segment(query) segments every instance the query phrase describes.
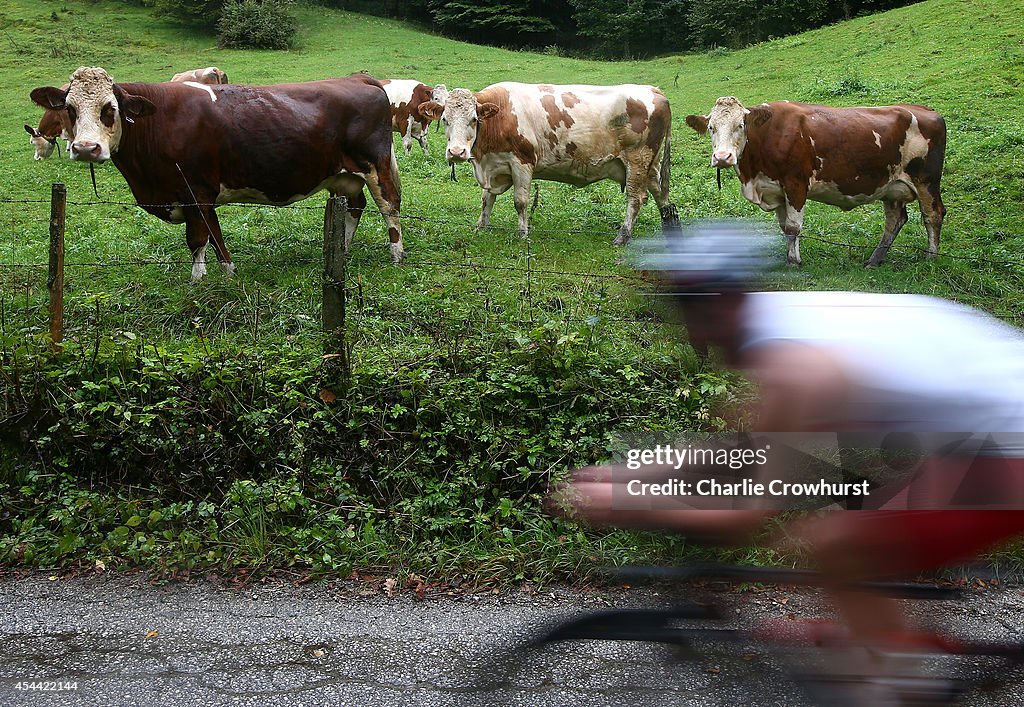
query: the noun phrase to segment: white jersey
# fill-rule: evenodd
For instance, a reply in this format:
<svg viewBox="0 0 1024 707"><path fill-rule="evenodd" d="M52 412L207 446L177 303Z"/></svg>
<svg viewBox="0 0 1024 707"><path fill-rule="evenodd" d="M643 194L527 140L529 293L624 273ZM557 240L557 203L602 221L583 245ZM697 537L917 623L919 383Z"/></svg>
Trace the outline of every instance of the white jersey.
<svg viewBox="0 0 1024 707"><path fill-rule="evenodd" d="M965 433L981 436L992 435L1003 450L1024 457L1024 333L978 310L930 296L810 291L749 293L743 315L744 351L774 341L793 341L824 348L837 357L848 371L852 387L850 402L828 422L854 429L861 425L882 430Z"/></svg>

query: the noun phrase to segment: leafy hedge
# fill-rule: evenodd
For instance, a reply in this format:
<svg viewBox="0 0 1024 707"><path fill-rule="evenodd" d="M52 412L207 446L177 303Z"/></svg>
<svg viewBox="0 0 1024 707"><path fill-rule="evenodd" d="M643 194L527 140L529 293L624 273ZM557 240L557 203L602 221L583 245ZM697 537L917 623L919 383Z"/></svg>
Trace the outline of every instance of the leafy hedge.
<svg viewBox="0 0 1024 707"><path fill-rule="evenodd" d="M287 49L292 46L298 27L297 21L290 11L292 4L291 0L226 0L217 23L218 37L218 45L223 48L250 49Z"/></svg>
<svg viewBox="0 0 1024 707"><path fill-rule="evenodd" d="M5 354L0 429L0 560L40 564L123 561L176 570L221 566L300 566L335 571L368 566L406 567L418 571L483 571L498 576L553 576L579 564L577 557L638 544L634 535L611 541L592 538L542 511L543 494L553 474L609 456L623 433L650 433L653 429L716 426L710 404L725 397L728 383L712 373L689 372L676 356L642 366L590 341L584 334L541 326L531 332L508 334L502 350L463 351L457 364L440 352L397 367L365 365L346 380L315 349L282 345L254 354L196 346L176 353L136 343L112 345L100 352L69 347L59 358L22 348Z"/></svg>

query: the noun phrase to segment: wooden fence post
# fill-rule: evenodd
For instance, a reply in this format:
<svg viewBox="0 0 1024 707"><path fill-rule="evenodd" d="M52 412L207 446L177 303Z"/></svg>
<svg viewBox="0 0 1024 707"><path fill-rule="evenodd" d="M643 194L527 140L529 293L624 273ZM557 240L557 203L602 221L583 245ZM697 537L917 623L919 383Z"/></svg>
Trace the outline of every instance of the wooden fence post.
<svg viewBox="0 0 1024 707"><path fill-rule="evenodd" d="M66 200L66 185L62 183L53 183L51 190L51 212L49 230L50 235L48 279L50 328L51 344L54 350L60 350L63 338L63 309L65 234Z"/></svg>
<svg viewBox="0 0 1024 707"><path fill-rule="evenodd" d="M347 211L347 199L342 196L333 196L328 199L325 209L324 230L324 261L322 317L324 330L328 333L325 354L336 360L340 365L343 376L347 381L351 371L346 337L345 300L346 264L345 239L345 218Z"/></svg>

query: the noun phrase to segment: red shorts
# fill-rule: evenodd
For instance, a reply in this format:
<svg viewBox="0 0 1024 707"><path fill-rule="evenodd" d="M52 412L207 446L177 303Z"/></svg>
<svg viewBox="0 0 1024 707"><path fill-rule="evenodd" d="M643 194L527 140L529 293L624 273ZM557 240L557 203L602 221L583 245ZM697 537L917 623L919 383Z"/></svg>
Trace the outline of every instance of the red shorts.
<svg viewBox="0 0 1024 707"><path fill-rule="evenodd" d="M844 537L840 547L833 547L832 551L853 554L868 558L873 576L893 576L906 575L967 561L989 549L1024 533L1024 510L952 510L884 511L840 511L830 519L838 523Z"/></svg>

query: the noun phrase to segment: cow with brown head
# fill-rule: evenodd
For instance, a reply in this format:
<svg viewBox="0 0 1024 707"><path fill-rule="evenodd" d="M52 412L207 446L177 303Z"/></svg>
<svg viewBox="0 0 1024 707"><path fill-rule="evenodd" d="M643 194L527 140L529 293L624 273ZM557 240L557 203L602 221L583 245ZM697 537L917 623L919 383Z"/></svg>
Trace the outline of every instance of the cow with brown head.
<svg viewBox="0 0 1024 707"><path fill-rule="evenodd" d="M781 101L746 108L734 96L719 98L709 115L689 115L685 122L697 132L710 134L712 144L711 167L736 169L744 197L767 211L774 211L788 240L788 264L800 265L799 237L803 226L805 204L809 200L830 204L846 210L881 200L886 210L883 237L865 265L872 267L882 264L895 238L908 219L906 205L917 199L928 236L928 257L937 255L941 228L946 210L941 198L940 187L946 142L946 127L941 115L922 105L838 108Z"/></svg>
<svg viewBox="0 0 1024 707"><path fill-rule="evenodd" d="M239 202L279 205L291 204L323 190L348 197L345 241L347 247L367 203L362 189L366 186L387 222L393 261L400 262L404 251L399 220L400 188L392 147L390 105L380 82L366 75L312 82L261 86L185 83L118 83L102 68L81 67L73 74L69 89L44 87L33 90L30 97L43 108L67 112L71 159L97 164L111 159L126 180L140 206L165 221L186 224L186 239L193 255L193 281L206 274L205 249L211 238L220 261L230 273L235 269L223 240L215 206Z"/></svg>

